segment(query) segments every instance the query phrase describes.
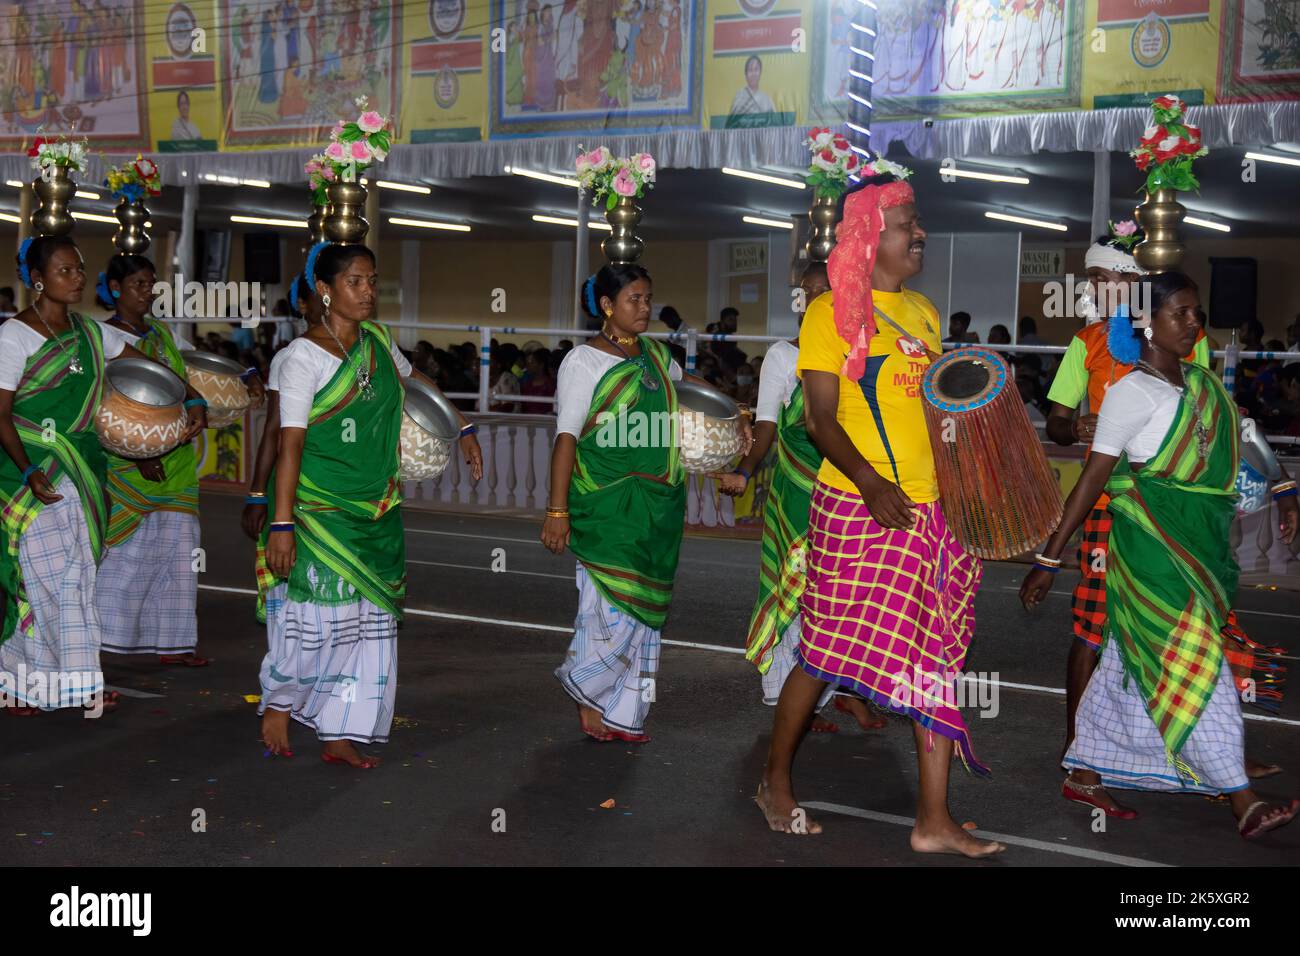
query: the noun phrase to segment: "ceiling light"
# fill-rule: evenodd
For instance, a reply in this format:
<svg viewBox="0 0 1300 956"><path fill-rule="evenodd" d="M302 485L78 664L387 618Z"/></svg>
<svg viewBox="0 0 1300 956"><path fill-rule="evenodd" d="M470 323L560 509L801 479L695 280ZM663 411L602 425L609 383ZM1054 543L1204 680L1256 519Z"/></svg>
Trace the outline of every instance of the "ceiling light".
<svg viewBox="0 0 1300 956"><path fill-rule="evenodd" d="M16 180L7 180L6 185L16 188L23 188L26 184L20 181Z"/></svg>
<svg viewBox="0 0 1300 956"><path fill-rule="evenodd" d="M720 170L725 174L801 190L806 188L806 184L801 181L728 167L724 167Z"/></svg>
<svg viewBox="0 0 1300 956"><path fill-rule="evenodd" d="M470 232L472 227L462 224L441 222L429 220L420 220L396 217L389 217L388 222L394 225L463 232Z"/></svg>
<svg viewBox="0 0 1300 956"><path fill-rule="evenodd" d="M789 220L784 221L757 216L745 215L741 219L747 223L785 229L793 229L794 225L793 221Z"/></svg>
<svg viewBox="0 0 1300 956"><path fill-rule="evenodd" d="M845 124L848 128L869 138L871 134L869 129L858 125L850 121L845 120Z"/></svg>
<svg viewBox="0 0 1300 956"><path fill-rule="evenodd" d="M1230 232L1231 228L1229 225L1188 215L1182 220L1186 223L1223 232Z"/></svg>
<svg viewBox="0 0 1300 956"><path fill-rule="evenodd" d="M93 200L98 200L101 198L100 194L84 190L77 190L74 195L78 198Z"/></svg>
<svg viewBox="0 0 1300 956"><path fill-rule="evenodd" d="M1034 226L1059 231L1068 231L1068 227L1064 224L1026 217L989 211L984 212L986 218Z"/></svg>
<svg viewBox="0 0 1300 956"><path fill-rule="evenodd" d="M118 220L112 216L76 211L71 211L71 215L77 219L106 223L118 224Z"/></svg>
<svg viewBox="0 0 1300 956"><path fill-rule="evenodd" d="M955 166L940 166L940 177L953 176L987 181L1027 185L1031 182L1028 177L1018 173L1012 174L987 172L979 170L962 168Z"/></svg>
<svg viewBox="0 0 1300 956"><path fill-rule="evenodd" d="M850 91L847 95L853 100L863 106L869 109L874 109L873 104L868 100Z"/></svg>
<svg viewBox="0 0 1300 956"><path fill-rule="evenodd" d="M853 53L873 61L875 58L873 53L861 49L854 46L850 45L850 49Z"/></svg>
<svg viewBox="0 0 1300 956"><path fill-rule="evenodd" d="M235 223L290 227L291 228L308 228L307 223L302 220L292 220L234 215L230 215L230 221Z"/></svg>
<svg viewBox="0 0 1300 956"><path fill-rule="evenodd" d="M877 36L876 31L870 28L852 21L850 25L853 29L866 34L874 38Z"/></svg>
<svg viewBox="0 0 1300 956"><path fill-rule="evenodd" d="M426 195L430 195L432 191L430 187L425 186L393 182L380 180L376 184L381 188L421 194Z"/></svg>
<svg viewBox="0 0 1300 956"><path fill-rule="evenodd" d="M271 183L265 180L249 179L243 179L230 176L207 173L203 177L206 181L229 185L240 185L261 188L270 188Z"/></svg>
<svg viewBox="0 0 1300 956"><path fill-rule="evenodd" d="M0 212L0 221L3 221L15 223L21 223L20 217L4 212Z"/></svg>
<svg viewBox="0 0 1300 956"><path fill-rule="evenodd" d="M1249 151L1244 154L1245 158L1293 166L1300 166L1300 157L1281 156L1274 154L1268 154Z"/></svg>
<svg viewBox="0 0 1300 956"><path fill-rule="evenodd" d="M578 220L569 218L538 214L533 214L532 220L538 222L575 227L578 227ZM590 221L587 228L595 230L612 231L612 227L607 223L596 221Z"/></svg>
<svg viewBox="0 0 1300 956"><path fill-rule="evenodd" d="M581 184L578 180L554 174L532 170L507 165L503 167L505 173L536 179L542 181L574 188L579 188Z"/></svg>

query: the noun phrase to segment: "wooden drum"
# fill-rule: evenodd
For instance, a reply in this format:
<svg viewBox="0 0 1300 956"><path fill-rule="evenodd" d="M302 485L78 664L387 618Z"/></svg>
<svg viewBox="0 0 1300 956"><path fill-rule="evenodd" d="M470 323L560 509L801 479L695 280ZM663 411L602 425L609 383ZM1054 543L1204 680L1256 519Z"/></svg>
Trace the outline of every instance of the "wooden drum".
<svg viewBox="0 0 1300 956"><path fill-rule="evenodd" d="M412 377L405 381L405 395L402 422L399 439L401 455L400 476L402 480L415 481L439 477L449 464L457 442L460 428L458 414L448 399L422 381Z"/></svg>
<svg viewBox="0 0 1300 956"><path fill-rule="evenodd" d="M103 447L114 454L127 459L144 459L164 455L179 445L187 424L187 415L184 405L186 391L183 381L163 365L145 359L121 358L108 363L103 398L95 419L95 427Z"/></svg>
<svg viewBox="0 0 1300 956"><path fill-rule="evenodd" d="M922 379L924 412L935 461L942 504L947 522L965 548L982 559L1005 559L1039 548L1059 524L1063 507L1059 486L1004 358L989 350L965 346L947 353L931 365Z"/></svg>
<svg viewBox="0 0 1300 956"><path fill-rule="evenodd" d="M200 351L184 351L182 355L190 384L208 402L207 415L208 426L212 428L222 428L240 421L246 411L254 406L253 397L240 377L246 370L237 363L222 356Z"/></svg>

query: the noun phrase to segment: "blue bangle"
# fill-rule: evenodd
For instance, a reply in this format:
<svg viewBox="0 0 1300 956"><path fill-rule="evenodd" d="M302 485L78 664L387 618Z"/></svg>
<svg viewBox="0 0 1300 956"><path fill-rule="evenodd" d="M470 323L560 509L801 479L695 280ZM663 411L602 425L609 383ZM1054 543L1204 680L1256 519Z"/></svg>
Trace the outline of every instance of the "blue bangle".
<svg viewBox="0 0 1300 956"><path fill-rule="evenodd" d="M1035 562L1034 568L1046 571L1054 575L1058 573L1062 570L1060 567L1052 567Z"/></svg>
<svg viewBox="0 0 1300 956"><path fill-rule="evenodd" d="M32 474L41 470L41 466L34 464L30 464L22 473L20 481L20 485L26 485Z"/></svg>
<svg viewBox="0 0 1300 956"><path fill-rule="evenodd" d="M248 494L245 499L245 504L264 505L268 505L268 498L266 494L257 495L255 494Z"/></svg>
<svg viewBox="0 0 1300 956"><path fill-rule="evenodd" d="M742 475L747 483L751 478L751 473L741 467L737 467L733 473Z"/></svg>
<svg viewBox="0 0 1300 956"><path fill-rule="evenodd" d="M269 527L271 532L291 532L295 530L295 523L291 521L289 522L272 522Z"/></svg>
<svg viewBox="0 0 1300 956"><path fill-rule="evenodd" d="M248 367L239 377L242 382L247 382L253 375L260 375L260 370L254 367Z"/></svg>
<svg viewBox="0 0 1300 956"><path fill-rule="evenodd" d="M1291 488L1284 491L1274 493L1272 497L1274 501L1279 501L1285 498L1297 496L1298 492L1296 488Z"/></svg>
<svg viewBox="0 0 1300 956"><path fill-rule="evenodd" d="M463 438L477 433L478 429L476 424L471 423L465 426L461 429L458 437Z"/></svg>
<svg viewBox="0 0 1300 956"><path fill-rule="evenodd" d="M194 407L200 407L207 408L208 404L206 399L200 398L189 399L184 402L184 408L188 409Z"/></svg>

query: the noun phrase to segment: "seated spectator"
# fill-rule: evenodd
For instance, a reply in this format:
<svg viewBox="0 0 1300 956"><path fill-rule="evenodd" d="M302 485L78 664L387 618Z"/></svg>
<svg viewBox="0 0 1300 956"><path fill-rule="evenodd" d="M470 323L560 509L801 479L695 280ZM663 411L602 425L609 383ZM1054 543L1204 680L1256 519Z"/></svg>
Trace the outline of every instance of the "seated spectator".
<svg viewBox="0 0 1300 956"><path fill-rule="evenodd" d="M556 389L556 381L549 373L550 351L540 347L528 353L525 362L528 371L525 380L521 385L521 394L548 397L554 397ZM554 414L554 405L545 403L526 402L522 404L524 413L545 414Z"/></svg>
<svg viewBox="0 0 1300 956"><path fill-rule="evenodd" d="M518 379L509 369L508 362L512 362L518 349L508 343L490 351L489 380L490 396L489 411L516 414L521 412L521 403L510 401L508 397L520 395L520 384Z"/></svg>
<svg viewBox="0 0 1300 956"><path fill-rule="evenodd" d="M1037 334L1036 322L1031 316L1025 316L1021 318L1019 325L1019 331L1018 344L1038 346L1043 346L1048 344Z"/></svg>
<svg viewBox="0 0 1300 956"><path fill-rule="evenodd" d="M17 312L15 294L13 287L8 286L0 287L0 323Z"/></svg>
<svg viewBox="0 0 1300 956"><path fill-rule="evenodd" d="M971 317L969 313L964 311L952 313L949 320L949 335L941 341L945 343L959 344L976 343L980 341L978 334L969 332Z"/></svg>
<svg viewBox="0 0 1300 956"><path fill-rule="evenodd" d="M1283 367L1277 374L1277 396L1263 413L1261 425L1267 433L1300 437L1300 363Z"/></svg>

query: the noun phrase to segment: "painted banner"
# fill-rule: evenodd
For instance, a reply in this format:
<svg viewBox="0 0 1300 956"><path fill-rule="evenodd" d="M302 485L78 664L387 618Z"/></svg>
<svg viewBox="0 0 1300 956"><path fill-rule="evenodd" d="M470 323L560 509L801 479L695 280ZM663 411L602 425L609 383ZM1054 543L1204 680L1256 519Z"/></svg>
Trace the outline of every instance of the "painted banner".
<svg viewBox="0 0 1300 956"><path fill-rule="evenodd" d="M1221 0L1098 0L1095 18L1089 18L1085 40L1084 100L1094 108L1119 108L1149 105L1154 90L1176 95L1192 106L1214 102L1218 57L1205 55L1216 46Z"/></svg>
<svg viewBox="0 0 1300 956"><path fill-rule="evenodd" d="M408 67L402 101L405 107L402 129L409 142L418 143L479 141L483 138L487 103L487 43L491 25L484 22L486 11L480 6L473 22L465 0L428 0L407 6L402 30L408 39Z"/></svg>
<svg viewBox="0 0 1300 956"><path fill-rule="evenodd" d="M197 2L151 3L146 14L146 51L149 73L149 110L153 119L154 150L161 153L210 152L218 149L222 133L222 117L217 64L216 0Z"/></svg>
<svg viewBox="0 0 1300 956"><path fill-rule="evenodd" d="M710 23L705 80L708 126L714 129L728 129L794 125L806 119L810 60L808 35L811 23L800 4L771 0L715 0L710 6Z"/></svg>
<svg viewBox="0 0 1300 956"><path fill-rule="evenodd" d="M1222 53L1218 97L1220 102L1238 102L1254 100L1293 99L1300 95L1300 4L1293 0L1235 0L1224 4L1220 26Z"/></svg>

